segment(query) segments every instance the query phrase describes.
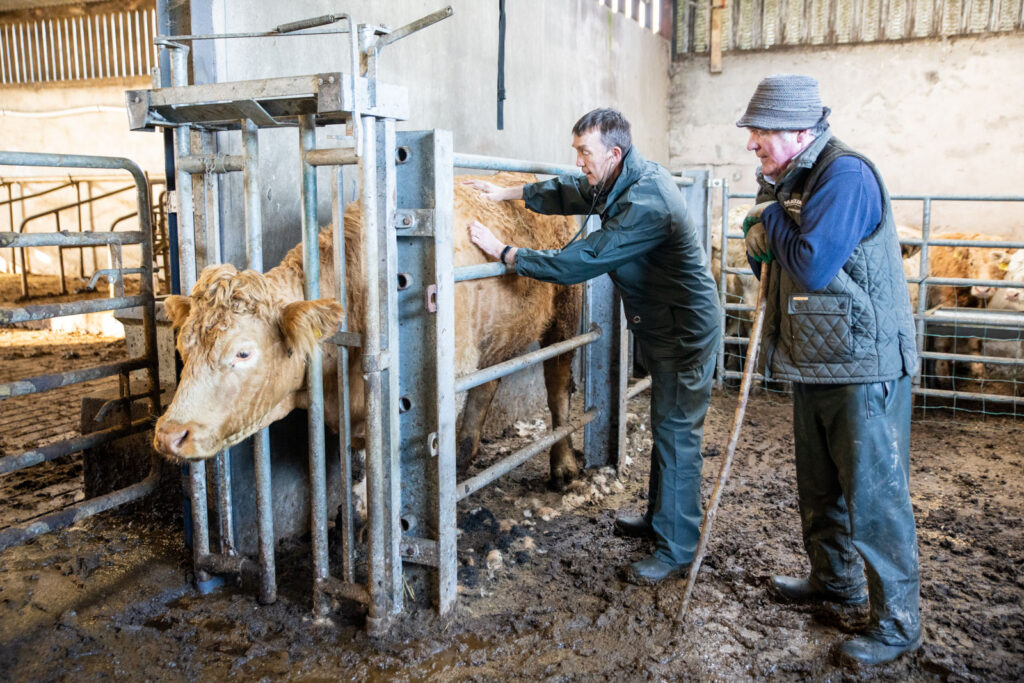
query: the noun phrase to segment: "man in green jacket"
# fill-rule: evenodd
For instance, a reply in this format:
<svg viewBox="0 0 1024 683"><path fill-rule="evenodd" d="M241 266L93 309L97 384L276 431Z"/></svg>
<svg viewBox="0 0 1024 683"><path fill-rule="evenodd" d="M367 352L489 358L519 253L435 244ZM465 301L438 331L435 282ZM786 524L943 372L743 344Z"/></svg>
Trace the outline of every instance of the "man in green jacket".
<svg viewBox="0 0 1024 683"><path fill-rule="evenodd" d="M655 539L654 555L626 567L626 578L635 583L648 584L686 573L696 550L702 516L700 490L702 465L701 442L720 333L720 307L705 251L673 178L662 166L644 159L632 145L629 122L613 109L597 109L583 116L573 127L573 144L583 176L565 175L541 182L504 188L480 181L468 182L494 201L524 199L529 209L545 214L576 215L600 214L602 228L557 250L540 251L503 244L486 227L475 221L469 228L472 240L485 253L515 267L517 274L559 284L575 284L608 273L623 300L629 329L652 377L651 401L652 457L647 512L641 517L619 517L614 525L618 534Z"/></svg>

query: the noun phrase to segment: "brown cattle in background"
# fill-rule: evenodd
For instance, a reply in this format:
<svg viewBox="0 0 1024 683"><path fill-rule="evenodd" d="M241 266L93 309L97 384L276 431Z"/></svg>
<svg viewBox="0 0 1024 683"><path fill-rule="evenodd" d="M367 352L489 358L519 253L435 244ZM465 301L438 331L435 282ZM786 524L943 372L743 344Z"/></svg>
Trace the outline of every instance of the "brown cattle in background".
<svg viewBox="0 0 1024 683"><path fill-rule="evenodd" d="M165 303L166 312L179 332L177 346L184 362L181 380L171 405L157 423L154 440L156 450L175 460L206 459L288 414L295 407L308 407L305 385L306 356L313 347L337 328L343 308L331 298L303 302L302 247L295 247L284 258L281 264L264 274L249 270L240 272L230 265L214 265L203 270L190 297L172 296ZM513 358L535 341L545 346L572 337L578 332L582 290L510 275L455 284L455 363L457 376ZM561 248L575 233L575 221L569 217L540 215L527 210L523 201L495 202L481 198L477 192L459 183L455 184L455 266L485 263L487 257L469 241L466 226L475 219L487 224L505 242L540 249ZM362 219L358 202L345 209L348 330L361 333L365 305L362 254ZM460 467L470 464L478 451L482 426L499 381L493 381L467 392L457 444ZM554 428L568 422L572 354L564 354L544 362L545 382ZM551 482L561 488L579 471L568 436L551 447ZM337 432L336 346L327 343L324 350L325 422ZM365 413L360 351L350 352L351 411L354 434ZM321 293L335 292L331 230L319 233ZM504 186L533 181L533 177L502 172L485 180Z"/></svg>

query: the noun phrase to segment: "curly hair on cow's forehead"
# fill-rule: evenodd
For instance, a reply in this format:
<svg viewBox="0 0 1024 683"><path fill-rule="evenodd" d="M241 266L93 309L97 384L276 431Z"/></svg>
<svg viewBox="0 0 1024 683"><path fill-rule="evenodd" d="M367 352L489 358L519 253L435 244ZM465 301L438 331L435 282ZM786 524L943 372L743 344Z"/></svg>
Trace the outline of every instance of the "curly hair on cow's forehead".
<svg viewBox="0 0 1024 683"><path fill-rule="evenodd" d="M274 305L271 289L263 275L253 270L239 271L229 263L204 268L192 291L192 303L189 318L179 333L179 338L185 347L193 350L198 346L212 346L199 344L200 336L215 335L228 329L235 315L249 314L269 320L273 317Z"/></svg>

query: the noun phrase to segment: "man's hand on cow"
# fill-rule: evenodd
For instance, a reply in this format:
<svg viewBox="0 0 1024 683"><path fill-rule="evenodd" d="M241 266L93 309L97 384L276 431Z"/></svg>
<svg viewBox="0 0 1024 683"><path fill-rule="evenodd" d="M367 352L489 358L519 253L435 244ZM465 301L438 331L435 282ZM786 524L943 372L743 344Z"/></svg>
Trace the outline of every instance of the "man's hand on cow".
<svg viewBox="0 0 1024 683"><path fill-rule="evenodd" d="M488 227L475 220L468 227L469 234L472 242L486 254L496 260L501 260L502 253L505 249L507 245L497 239ZM514 263L514 259L517 249L513 246L505 257L504 261L510 265Z"/></svg>
<svg viewBox="0 0 1024 683"><path fill-rule="evenodd" d="M474 179L462 181L464 185L469 185L481 193L484 198L494 201L500 201L522 199L522 185L507 187L503 187L481 180Z"/></svg>

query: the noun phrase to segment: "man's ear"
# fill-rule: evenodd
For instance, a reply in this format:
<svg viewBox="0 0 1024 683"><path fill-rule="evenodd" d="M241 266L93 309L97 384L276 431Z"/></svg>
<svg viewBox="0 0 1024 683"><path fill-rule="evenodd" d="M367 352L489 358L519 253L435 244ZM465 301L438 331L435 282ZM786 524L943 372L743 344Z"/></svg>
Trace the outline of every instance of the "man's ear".
<svg viewBox="0 0 1024 683"><path fill-rule="evenodd" d="M294 302L285 306L282 314L281 329L289 349L304 355L308 353L325 337L333 333L340 323L345 308L337 301L332 299L318 299L320 300Z"/></svg>
<svg viewBox="0 0 1024 683"><path fill-rule="evenodd" d="M164 308L166 316L171 321L173 329L180 329L189 315L191 306L191 301L190 297L175 295L170 295L164 301Z"/></svg>

